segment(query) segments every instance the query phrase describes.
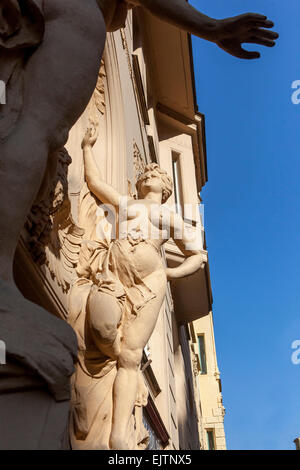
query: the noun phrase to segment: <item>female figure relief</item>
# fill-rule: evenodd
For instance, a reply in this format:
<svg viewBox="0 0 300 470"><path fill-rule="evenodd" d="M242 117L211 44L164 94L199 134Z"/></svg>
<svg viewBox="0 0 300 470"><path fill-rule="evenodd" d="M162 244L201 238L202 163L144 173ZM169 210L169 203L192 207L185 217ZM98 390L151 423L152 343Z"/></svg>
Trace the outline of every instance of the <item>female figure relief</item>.
<svg viewBox="0 0 300 470"><path fill-rule="evenodd" d="M138 199L126 198L126 218L119 230L119 236L108 244L103 240L89 241L83 243L77 272L80 278L77 284L82 287L83 279L88 280L88 293L86 297L86 314L79 332L79 344L82 339L85 345L81 360L81 366L89 377L99 376L105 367L109 373L114 366L115 373L112 385L112 409L109 445L112 449L128 449L128 427L138 395L143 392L139 368L141 362L143 350L153 331L166 293L167 280L191 275L205 265L206 253L199 249L187 249L187 245L190 240L185 235L183 220L162 205L172 193L172 182L164 170L160 169L157 164L149 164L137 182ZM91 192L102 202L113 207L120 218L121 205L125 201L115 189L103 181L93 158L92 147L96 138L89 129L82 143L83 148L86 182ZM171 236L187 258L178 268L166 269L160 255L160 248ZM80 397L86 408L90 407L87 387L85 396ZM73 298L79 298L76 285L73 289ZM83 423L79 420L76 425L81 428ZM177 238L175 232L182 234L181 239ZM78 332L78 327L73 323L74 329ZM82 387L84 381L79 378ZM166 218L166 211L171 216ZM90 415L87 409L86 416Z"/></svg>

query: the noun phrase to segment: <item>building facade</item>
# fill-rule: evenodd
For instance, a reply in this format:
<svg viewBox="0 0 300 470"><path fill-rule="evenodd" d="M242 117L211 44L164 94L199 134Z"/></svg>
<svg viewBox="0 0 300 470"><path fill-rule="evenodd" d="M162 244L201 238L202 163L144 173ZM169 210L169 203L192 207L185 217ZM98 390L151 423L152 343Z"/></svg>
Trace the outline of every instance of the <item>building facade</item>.
<svg viewBox="0 0 300 470"><path fill-rule="evenodd" d="M87 225L84 220L91 209L84 173L81 141L90 123L99 125L99 137L94 148L96 162L105 180L122 194L136 196L135 183L147 164L155 161L173 178L174 192L168 203L193 227L201 222L199 207L201 190L207 180L204 115L197 113L190 36L138 9L129 15L124 29L108 36L103 60L96 89L88 107L71 131L65 150L59 155L57 168L48 170L37 202L27 220L15 259L15 276L18 286L25 296L67 321L69 314L69 296L75 272L81 237L80 227ZM165 300L154 331L144 351L141 368L149 394L148 404L141 409L143 424L148 433L143 448L156 449L226 449L223 421L224 411L222 403L220 375L217 366L212 317L212 299L208 263L204 268L192 276L169 283ZM174 267L183 261L184 257L174 242L166 242L162 253L166 266Z"/></svg>
<svg viewBox="0 0 300 470"><path fill-rule="evenodd" d="M200 392L201 414L202 419L201 422L202 428L204 449L209 450L226 450L226 443L224 427L224 423L225 409L223 405L222 388L219 368L218 368L214 333L213 316L211 311L209 314L195 321L193 325L195 345L200 363L198 379L198 383Z"/></svg>

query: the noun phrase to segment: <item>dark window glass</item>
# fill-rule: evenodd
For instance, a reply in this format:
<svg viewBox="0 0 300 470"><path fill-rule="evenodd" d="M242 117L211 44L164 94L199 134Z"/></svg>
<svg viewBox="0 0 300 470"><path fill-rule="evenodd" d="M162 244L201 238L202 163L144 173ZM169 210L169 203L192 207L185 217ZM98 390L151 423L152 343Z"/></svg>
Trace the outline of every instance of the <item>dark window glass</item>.
<svg viewBox="0 0 300 470"><path fill-rule="evenodd" d="M174 195L176 207L176 212L183 216L182 211L182 199L181 180L180 167L179 158L179 154L172 152L172 163L173 175L174 191Z"/></svg>
<svg viewBox="0 0 300 470"><path fill-rule="evenodd" d="M200 357L199 356L200 361L200 365L201 369L200 373L203 374L207 374L207 364L206 359L205 344L204 335L199 335L198 338L199 353Z"/></svg>
<svg viewBox="0 0 300 470"><path fill-rule="evenodd" d="M213 430L209 430L208 432L207 430L207 440L208 450L215 450L215 445L214 434Z"/></svg>

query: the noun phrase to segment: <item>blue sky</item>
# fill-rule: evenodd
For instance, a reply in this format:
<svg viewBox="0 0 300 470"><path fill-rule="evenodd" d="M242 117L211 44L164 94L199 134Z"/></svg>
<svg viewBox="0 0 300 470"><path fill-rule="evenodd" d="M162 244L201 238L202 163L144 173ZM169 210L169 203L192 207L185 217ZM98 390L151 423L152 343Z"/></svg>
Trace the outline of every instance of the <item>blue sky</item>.
<svg viewBox="0 0 300 470"><path fill-rule="evenodd" d="M205 210L205 222L213 289L216 344L222 380L224 403L227 411L225 423L228 449L294 449L293 439L300 436L300 367L291 363L292 342L300 338L300 188L300 106L291 104L292 82L300 79L300 28L299 24L300 6L299 0L284 2L277 0L190 0L193 5L209 16L222 18L250 11L266 14L275 24L275 28L280 34L277 46L272 49L256 46L263 56L257 61L242 61L226 54L213 44L194 37L193 42L198 109L206 115L206 122L209 181L202 193Z"/></svg>

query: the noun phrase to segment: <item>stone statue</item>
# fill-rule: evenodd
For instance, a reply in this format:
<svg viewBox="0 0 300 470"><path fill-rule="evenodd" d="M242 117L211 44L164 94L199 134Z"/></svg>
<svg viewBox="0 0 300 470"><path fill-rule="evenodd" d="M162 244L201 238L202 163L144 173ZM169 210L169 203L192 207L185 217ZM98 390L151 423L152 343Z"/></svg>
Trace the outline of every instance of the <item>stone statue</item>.
<svg viewBox="0 0 300 470"><path fill-rule="evenodd" d="M70 295L69 320L78 335L79 349L79 364L77 368L74 385L72 447L77 448L128 449L128 426L136 403L147 403L147 396L140 369L143 350L153 332L166 292L167 280L188 276L204 266L207 258L206 252L201 250L202 242L198 240L198 246L191 247L191 232L187 230L181 217L163 205L172 193L172 181L158 165L153 163L147 166L137 182L138 200L131 197L122 198L118 192L103 180L93 157L92 149L97 137L95 129L89 128L82 142L86 182L92 194L114 212L119 226L113 221L113 236L104 233L91 240L83 240L77 268L78 281L74 284ZM160 253L161 247L171 236L187 259L177 268L165 268Z"/></svg>
<svg viewBox="0 0 300 470"><path fill-rule="evenodd" d="M17 389L23 390L22 380L31 373L37 388L42 388L45 398L49 391L56 400L67 401L69 397L69 378L73 370L73 359L76 354L76 344L72 330L64 322L52 317L39 307L25 300L16 288L13 277L13 260L20 233L30 209L38 194L47 165L67 141L69 131L87 106L96 84L107 31L114 31L124 25L128 8L140 6L166 21L207 40L214 42L228 53L240 58L251 59L259 57L259 53L242 50L241 44L245 42L273 46L278 35L268 29L274 25L264 16L251 13L223 20L215 20L203 15L183 0L134 0L130 2L114 0L0 0L0 78L6 85L6 104L0 105L0 277L1 313L0 338L6 343L8 364L0 368L0 376L6 376L0 387L0 408L8 409L6 391L17 392L15 399L21 400ZM116 395L125 373L121 368L115 386ZM124 414L128 416L134 399L132 390ZM36 434L40 432L38 425L30 431L36 443ZM16 424L20 437L22 443L22 429ZM9 405L14 409L13 394ZM159 303L159 292L153 303ZM116 406L116 417L121 413ZM112 442L117 442L113 431ZM150 245L146 250L155 250Z"/></svg>

